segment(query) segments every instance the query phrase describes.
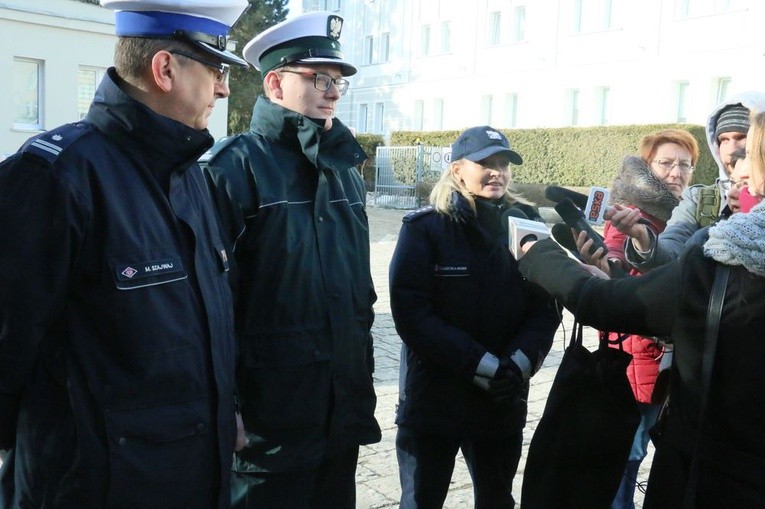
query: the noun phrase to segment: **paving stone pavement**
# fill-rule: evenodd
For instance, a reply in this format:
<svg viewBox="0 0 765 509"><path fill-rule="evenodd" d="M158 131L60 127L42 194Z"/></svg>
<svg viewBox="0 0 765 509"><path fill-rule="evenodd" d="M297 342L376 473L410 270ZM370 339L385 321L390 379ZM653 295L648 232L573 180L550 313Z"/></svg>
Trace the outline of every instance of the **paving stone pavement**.
<svg viewBox="0 0 765 509"><path fill-rule="evenodd" d="M378 509L398 507L400 491L395 450L395 433L394 414L398 396L399 357L401 341L395 330L391 314L388 287L388 267L395 245L402 218L408 211L368 207L370 226L372 274L378 297L375 307L376 317L374 327L376 372L374 376L376 393L378 398L376 416L382 428L382 439L380 443L362 447L357 470L357 509ZM563 323L557 331L553 347L542 368L532 380L529 398L528 419L524 434L523 453L513 488L514 497L519 501L526 455L533 432L543 412L546 398L560 362L572 321L571 313L565 312ZM472 485L464 461L458 457L444 509L467 509L473 507ZM642 463L638 479L643 482L647 481L653 450L649 445L649 455ZM593 329L585 328L585 346L592 348L597 345L597 336ZM636 508L642 508L642 494L637 490L635 498Z"/></svg>

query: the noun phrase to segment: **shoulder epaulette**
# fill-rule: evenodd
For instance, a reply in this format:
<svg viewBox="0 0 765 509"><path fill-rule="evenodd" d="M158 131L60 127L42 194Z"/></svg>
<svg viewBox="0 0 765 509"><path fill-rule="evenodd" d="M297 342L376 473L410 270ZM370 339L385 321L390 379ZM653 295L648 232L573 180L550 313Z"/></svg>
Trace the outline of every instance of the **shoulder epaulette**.
<svg viewBox="0 0 765 509"><path fill-rule="evenodd" d="M52 164L67 147L88 131L84 123L78 122L63 125L34 137L28 140L21 148L20 152L34 155L42 158Z"/></svg>
<svg viewBox="0 0 765 509"><path fill-rule="evenodd" d="M435 207L432 205L427 205L409 213L405 215L401 220L406 223L412 222L431 213L435 211Z"/></svg>
<svg viewBox="0 0 765 509"><path fill-rule="evenodd" d="M235 135L220 138L209 150L207 150L198 160L199 163L208 163L213 158L224 148L234 141L238 137Z"/></svg>

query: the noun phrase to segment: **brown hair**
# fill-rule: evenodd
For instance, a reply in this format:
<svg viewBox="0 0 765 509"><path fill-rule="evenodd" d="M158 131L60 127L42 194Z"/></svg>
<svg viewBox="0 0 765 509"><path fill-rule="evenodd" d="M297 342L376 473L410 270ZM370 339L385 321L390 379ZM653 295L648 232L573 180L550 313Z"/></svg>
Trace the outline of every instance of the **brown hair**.
<svg viewBox="0 0 765 509"><path fill-rule="evenodd" d="M178 50L193 53L197 53L191 46L180 41L169 39L126 37L119 37L115 46L115 53L114 62L117 72L122 78L130 80L140 80L147 74L151 66L152 59L157 52L164 50L168 52ZM180 60L185 63L185 58Z"/></svg>
<svg viewBox="0 0 765 509"><path fill-rule="evenodd" d="M699 157L699 147L697 141L691 134L686 131L677 129L667 129L644 137L639 144L639 155L649 166L658 149L662 145L666 143L673 143L679 145L691 154L691 164L695 166Z"/></svg>

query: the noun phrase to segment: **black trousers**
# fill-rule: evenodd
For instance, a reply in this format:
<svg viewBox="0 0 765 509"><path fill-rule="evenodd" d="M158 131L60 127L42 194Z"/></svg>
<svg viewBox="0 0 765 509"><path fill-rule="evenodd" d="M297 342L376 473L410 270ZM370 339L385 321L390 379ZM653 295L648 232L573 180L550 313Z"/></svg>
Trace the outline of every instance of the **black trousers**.
<svg viewBox="0 0 765 509"><path fill-rule="evenodd" d="M400 509L442 509L449 488L457 452L461 447L474 487L475 509L512 509L516 505L512 493L512 483L520 460L522 443L522 431L504 438L477 439L446 438L428 435L417 435L405 427L399 427L396 439L397 454L402 494Z"/></svg>
<svg viewBox="0 0 765 509"><path fill-rule="evenodd" d="M359 446L354 446L339 453L326 456L317 468L292 472L240 473L234 472L232 478L232 509L355 509L356 496L355 475L359 451Z"/></svg>

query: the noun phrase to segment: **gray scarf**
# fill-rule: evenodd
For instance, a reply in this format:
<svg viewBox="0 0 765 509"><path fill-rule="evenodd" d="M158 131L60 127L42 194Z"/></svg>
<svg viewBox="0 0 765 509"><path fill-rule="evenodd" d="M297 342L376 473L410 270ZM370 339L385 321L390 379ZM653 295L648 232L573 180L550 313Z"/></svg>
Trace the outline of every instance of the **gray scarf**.
<svg viewBox="0 0 765 509"><path fill-rule="evenodd" d="M765 276L765 202L754 207L749 213L739 213L732 215L729 219L709 228L709 239L704 245L704 252L706 256L726 265L742 265L750 272L760 276Z"/></svg>

